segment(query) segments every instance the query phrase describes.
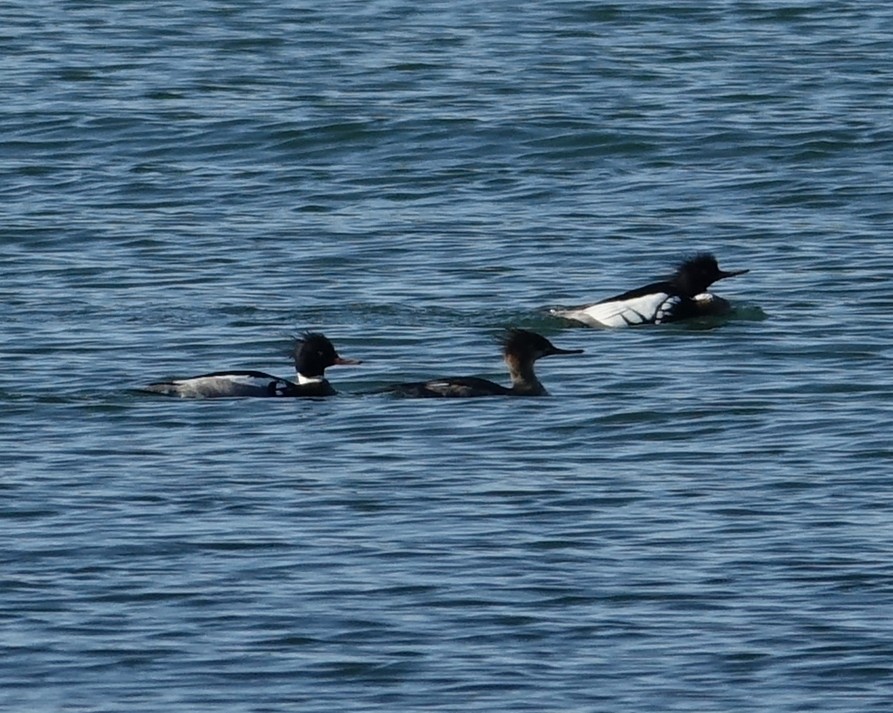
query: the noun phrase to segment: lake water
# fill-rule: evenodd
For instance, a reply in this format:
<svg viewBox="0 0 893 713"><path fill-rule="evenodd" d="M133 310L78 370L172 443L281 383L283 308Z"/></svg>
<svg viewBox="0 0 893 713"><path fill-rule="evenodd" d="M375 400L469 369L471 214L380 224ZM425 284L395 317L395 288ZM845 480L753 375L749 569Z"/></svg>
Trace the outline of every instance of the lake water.
<svg viewBox="0 0 893 713"><path fill-rule="evenodd" d="M893 246L893 7L882 1L690 2L288 2L9 2L0 6L0 465L1 708L6 711L746 711L888 711L893 709L893 374ZM574 327L548 315L548 308L592 301L654 279L695 250L713 250L724 268L751 272L716 285L736 311L721 323L608 331ZM139 394L148 381L229 368L260 369L288 377L291 335L320 329L361 366L329 371L340 396L327 400L178 400ZM494 336L509 324L535 330L584 355L543 360L537 369L551 399L407 400L358 394L394 381L459 374L506 380Z"/></svg>

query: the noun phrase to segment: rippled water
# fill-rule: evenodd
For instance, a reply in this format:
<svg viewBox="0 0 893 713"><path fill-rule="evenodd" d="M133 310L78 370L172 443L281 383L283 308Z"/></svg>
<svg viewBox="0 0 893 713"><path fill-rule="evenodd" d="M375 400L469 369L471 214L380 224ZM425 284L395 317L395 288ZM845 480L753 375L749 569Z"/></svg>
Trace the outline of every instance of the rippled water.
<svg viewBox="0 0 893 713"><path fill-rule="evenodd" d="M891 293L893 10L881 2L582 3L210 2L7 2L0 9L0 299L0 378L2 641L0 704L8 711L317 710L644 711L888 711L893 703L893 487L891 483ZM547 315L550 307L593 301L664 274L683 254L713 249L724 268L752 270L717 287L737 308L724 323L613 331L577 328ZM288 376L290 336L304 329L321 329L362 366L329 373L342 394L334 399L185 401L144 396L136 390L151 380L227 368L256 368ZM493 336L508 324L534 329L585 355L544 360L537 369L553 398L431 402L358 395L391 381L461 373L505 380Z"/></svg>

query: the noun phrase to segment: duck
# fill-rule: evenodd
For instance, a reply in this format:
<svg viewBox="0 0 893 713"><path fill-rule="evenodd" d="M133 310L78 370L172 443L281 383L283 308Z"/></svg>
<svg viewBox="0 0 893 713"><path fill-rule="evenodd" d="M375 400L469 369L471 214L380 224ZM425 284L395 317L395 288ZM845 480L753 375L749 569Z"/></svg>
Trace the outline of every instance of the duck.
<svg viewBox="0 0 893 713"><path fill-rule="evenodd" d="M329 339L321 333L305 332L295 340L293 355L296 372L296 381L291 381L261 371L245 370L233 370L213 372L191 377L148 384L143 391L184 398L256 397L326 397L336 395L336 391L325 377L326 368L337 365L353 365L363 363L359 360L341 357Z"/></svg>
<svg viewBox="0 0 893 713"><path fill-rule="evenodd" d="M460 398L502 396L547 396L548 392L535 374L534 365L537 360L546 356L580 354L583 349L565 349L557 347L540 334L519 328L510 328L500 337L503 357L511 377L511 386L505 386L483 378L473 376L441 378L426 381L393 384L372 393L389 393L397 396L415 398Z"/></svg>
<svg viewBox="0 0 893 713"><path fill-rule="evenodd" d="M732 271L720 270L716 257L710 252L700 252L681 261L671 277L609 297L593 304L569 309L551 309L553 315L594 327L619 328L651 324L661 324L705 316L727 314L731 309L731 304L726 300L706 290L718 280L749 273L747 269Z"/></svg>

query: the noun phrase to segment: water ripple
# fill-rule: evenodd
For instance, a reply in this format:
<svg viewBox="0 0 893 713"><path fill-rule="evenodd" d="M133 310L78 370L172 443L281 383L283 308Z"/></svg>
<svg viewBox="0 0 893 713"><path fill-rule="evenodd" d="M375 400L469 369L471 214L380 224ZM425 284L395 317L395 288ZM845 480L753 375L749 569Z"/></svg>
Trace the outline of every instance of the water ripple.
<svg viewBox="0 0 893 713"><path fill-rule="evenodd" d="M124 3L6 4L0 11L4 72L0 323L4 648L0 701L11 709L442 710L663 709L772 710L885 711L890 708L890 448L884 438L891 411L889 308L890 17L882 5L841 0L830 4L544 3L522 8L488 4ZM716 289L736 307L728 319L654 329L593 331L553 318L548 308L598 299L666 274L683 253L713 249L723 264L752 271ZM149 397L137 389L155 379L228 368L254 368L288 376L293 334L321 329L363 366L329 373L341 394L329 400L186 401ZM535 330L585 354L537 365L551 399L431 402L362 395L389 382L462 373L507 380L495 336L509 324Z"/></svg>

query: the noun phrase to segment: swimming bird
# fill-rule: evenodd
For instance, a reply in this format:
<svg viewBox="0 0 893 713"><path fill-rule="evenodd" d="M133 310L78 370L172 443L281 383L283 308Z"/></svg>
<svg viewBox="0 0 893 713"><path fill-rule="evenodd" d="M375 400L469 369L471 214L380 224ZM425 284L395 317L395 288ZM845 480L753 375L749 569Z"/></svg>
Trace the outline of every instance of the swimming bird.
<svg viewBox="0 0 893 713"><path fill-rule="evenodd" d="M330 340L320 333L307 332L295 341L293 353L296 371L296 383L260 371L238 370L215 372L187 378L150 384L144 390L156 393L187 398L244 397L322 397L336 395L335 391L323 374L328 366L360 364L360 360L348 359L339 356Z"/></svg>
<svg viewBox="0 0 893 713"><path fill-rule="evenodd" d="M531 396L544 396L549 394L534 373L534 364L537 359L547 356L583 353L582 349L567 350L556 347L546 338L533 332L521 329L508 329L501 339L503 356L511 377L511 386L507 387L480 377L453 377L420 382L394 384L372 393L392 393L400 396L417 398L438 397Z"/></svg>
<svg viewBox="0 0 893 713"><path fill-rule="evenodd" d="M726 271L721 270L714 255L703 251L682 261L670 278L622 293L590 305L569 309L552 309L552 314L595 327L623 327L647 324L662 324L702 316L724 314L731 309L729 302L707 291L710 286L718 280L746 273L750 270Z"/></svg>

